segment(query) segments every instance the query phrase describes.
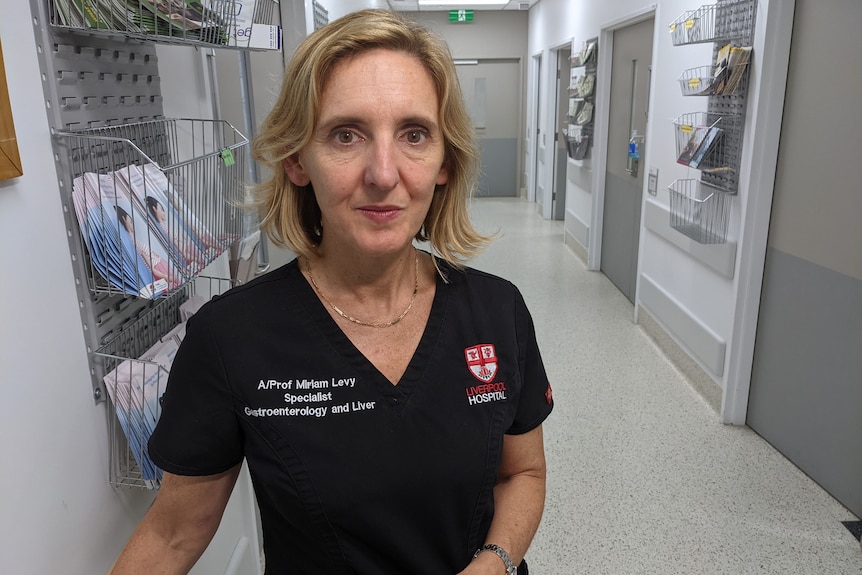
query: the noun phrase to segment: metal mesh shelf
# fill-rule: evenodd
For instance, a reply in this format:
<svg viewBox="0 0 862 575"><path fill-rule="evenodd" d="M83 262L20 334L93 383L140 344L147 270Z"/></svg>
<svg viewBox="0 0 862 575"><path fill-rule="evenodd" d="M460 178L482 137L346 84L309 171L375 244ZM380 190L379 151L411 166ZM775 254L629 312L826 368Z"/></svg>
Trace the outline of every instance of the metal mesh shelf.
<svg viewBox="0 0 862 575"><path fill-rule="evenodd" d="M153 489L159 486L161 473L147 456L147 443L161 412L160 399L166 388L172 355L184 332L184 321L190 312L185 309L190 304L198 305L233 286L233 280L200 276L170 297L157 301L108 336L103 345L93 352L93 360L103 376L104 388L111 400L107 402L110 445L109 481L112 485ZM161 351L151 352L159 343L164 346Z"/></svg>
<svg viewBox="0 0 862 575"><path fill-rule="evenodd" d="M583 160L589 157L590 147L593 129L591 125L582 126L580 125L570 124L565 131L565 140L568 156L573 159L578 160Z"/></svg>
<svg viewBox="0 0 862 575"><path fill-rule="evenodd" d="M732 195L694 179L681 179L673 182L668 188L670 195L670 226L681 233L701 244L721 244L726 242L730 207Z"/></svg>
<svg viewBox="0 0 862 575"><path fill-rule="evenodd" d="M734 153L737 147L732 146L733 136L739 133L742 129L738 116L700 112L683 114L674 121L677 159L678 163L706 172L719 174L729 172L738 172L738 154Z"/></svg>
<svg viewBox="0 0 862 575"><path fill-rule="evenodd" d="M74 203L88 286L92 293L130 295L149 299L168 296L181 287L233 244L241 235L244 167L247 139L228 123L220 120L166 119L56 134L57 148L66 158L72 181L70 206Z"/></svg>
<svg viewBox="0 0 862 575"><path fill-rule="evenodd" d="M732 85L722 79L723 70L717 66L703 66L685 70L678 78L682 96L732 96L740 92L745 85L744 79L748 69L748 62L740 65L740 70L734 72L734 81Z"/></svg>
<svg viewBox="0 0 862 575"><path fill-rule="evenodd" d="M280 28L277 24L278 0L204 0L198 1L172 0L48 0L49 24L58 30L122 39L136 39L166 44L177 44L236 49L280 49Z"/></svg>
<svg viewBox="0 0 862 575"><path fill-rule="evenodd" d="M750 0L740 0L736 1L720 1L716 4L703 6L693 11L686 11L674 20L669 26L673 45L677 46L735 39L745 39L749 38L753 29L754 13L754 6Z"/></svg>

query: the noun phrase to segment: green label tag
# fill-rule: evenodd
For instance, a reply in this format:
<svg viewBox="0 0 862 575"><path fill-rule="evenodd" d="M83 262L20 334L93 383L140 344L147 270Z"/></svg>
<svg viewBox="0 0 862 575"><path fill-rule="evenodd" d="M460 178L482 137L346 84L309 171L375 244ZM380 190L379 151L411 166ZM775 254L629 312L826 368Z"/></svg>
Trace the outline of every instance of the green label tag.
<svg viewBox="0 0 862 575"><path fill-rule="evenodd" d="M233 155L231 149L226 148L221 150L220 154L225 166L231 166L235 164L235 159Z"/></svg>

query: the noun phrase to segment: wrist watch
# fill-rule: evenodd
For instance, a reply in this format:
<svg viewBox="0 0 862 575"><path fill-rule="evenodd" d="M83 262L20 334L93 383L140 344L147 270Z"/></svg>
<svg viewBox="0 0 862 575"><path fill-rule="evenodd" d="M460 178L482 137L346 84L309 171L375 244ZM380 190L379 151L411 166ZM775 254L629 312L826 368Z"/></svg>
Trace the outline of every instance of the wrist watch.
<svg viewBox="0 0 862 575"><path fill-rule="evenodd" d="M475 558L483 552L487 551L496 554L503 562L506 569L506 575L517 575L518 569L511 559L508 553L504 549L497 545L493 544L485 544L475 552L473 557Z"/></svg>

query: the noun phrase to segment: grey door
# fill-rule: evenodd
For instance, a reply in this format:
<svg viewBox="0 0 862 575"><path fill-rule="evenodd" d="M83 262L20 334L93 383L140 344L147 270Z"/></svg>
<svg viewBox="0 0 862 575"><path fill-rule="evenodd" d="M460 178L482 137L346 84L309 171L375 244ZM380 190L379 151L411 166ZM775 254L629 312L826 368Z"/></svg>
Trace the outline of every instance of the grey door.
<svg viewBox="0 0 862 575"><path fill-rule="evenodd" d="M518 148L522 84L520 76L520 59L480 59L471 64L458 65L457 70L465 100L472 117L481 149L482 163L477 192L478 196L517 196L519 188L518 174L519 158Z"/></svg>
<svg viewBox="0 0 862 575"><path fill-rule="evenodd" d="M636 280L644 169L642 162L635 166L628 159L628 145L633 129L643 136L646 130L647 112L654 18L614 31L609 114L607 159L605 182L601 253L601 269L630 301L634 301ZM642 158L645 152L641 143L639 149Z"/></svg>
<svg viewBox="0 0 862 575"><path fill-rule="evenodd" d="M859 181L858 153L862 131L862 114L857 113L862 82L861 74L835 75L834 70L859 69L862 40L857 29L862 19L862 3L843 0L796 0L794 23L785 102L748 407L746 423L856 515L862 517L862 250L862 196Z"/></svg>

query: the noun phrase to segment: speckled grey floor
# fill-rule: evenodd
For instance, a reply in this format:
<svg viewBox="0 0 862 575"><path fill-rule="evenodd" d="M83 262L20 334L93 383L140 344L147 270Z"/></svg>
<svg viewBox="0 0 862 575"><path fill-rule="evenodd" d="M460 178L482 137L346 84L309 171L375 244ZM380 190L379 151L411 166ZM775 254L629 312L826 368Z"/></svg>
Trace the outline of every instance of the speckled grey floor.
<svg viewBox="0 0 862 575"><path fill-rule="evenodd" d="M520 288L533 314L546 367L554 387L555 411L545 424L548 470L548 495L544 519L528 555L533 575L717 574L862 575L862 549L841 522L857 519L749 428L722 425L717 415L669 363L633 319L633 306L601 273L589 271L562 242L562 223L541 220L534 205L521 200L482 198L474 203L473 218L482 231L501 231L501 237L471 265L513 280Z"/></svg>

